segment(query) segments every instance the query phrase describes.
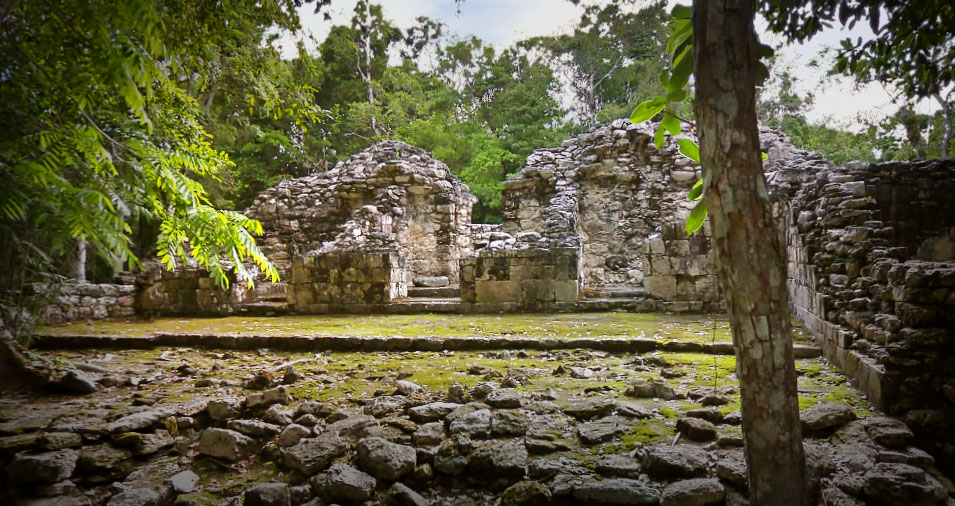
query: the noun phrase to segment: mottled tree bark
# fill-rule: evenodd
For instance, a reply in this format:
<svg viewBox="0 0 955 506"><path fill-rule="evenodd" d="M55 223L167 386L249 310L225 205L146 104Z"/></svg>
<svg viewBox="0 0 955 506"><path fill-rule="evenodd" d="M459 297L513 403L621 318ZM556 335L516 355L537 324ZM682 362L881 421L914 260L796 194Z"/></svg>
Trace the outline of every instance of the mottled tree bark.
<svg viewBox="0 0 955 506"><path fill-rule="evenodd" d="M754 65L756 58L752 0L694 0L694 46L696 86L696 112L702 165L709 184L706 197L720 279L723 286L732 325L742 403L742 418L751 505L808 505L806 469L799 423L795 372L784 255L770 207L760 151L755 106Z"/></svg>
<svg viewBox="0 0 955 506"><path fill-rule="evenodd" d="M67 276L75 280L83 282L86 281L87 252L88 246L85 241L78 239L75 244L74 248L67 258L65 267Z"/></svg>

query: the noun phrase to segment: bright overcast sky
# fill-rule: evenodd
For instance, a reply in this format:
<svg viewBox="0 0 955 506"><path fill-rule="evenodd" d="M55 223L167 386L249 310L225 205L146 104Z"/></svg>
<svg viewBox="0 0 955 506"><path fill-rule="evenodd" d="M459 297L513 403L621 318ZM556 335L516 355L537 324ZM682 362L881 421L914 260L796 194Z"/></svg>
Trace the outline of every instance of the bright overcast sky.
<svg viewBox="0 0 955 506"><path fill-rule="evenodd" d="M417 17L425 16L444 22L448 27L448 32L462 37L472 35L500 47L504 47L524 38L569 31L580 16L584 7L573 5L569 0L466 0L459 6L452 0L380 0L385 16L399 27L406 28L414 24ZM786 46L779 53L779 63L790 68L797 78L802 92L811 91L815 96L814 108L807 114L808 120L848 128L854 127L859 116L877 120L893 112L898 108L892 104L890 93L877 83L858 90L844 79L831 80L823 84L824 68L810 68L809 62L817 57L824 46L836 46L846 33L838 29L822 33L805 45ZM348 24L356 0L334 0L329 11L333 19L327 22L321 14L313 14L314 7L307 4L301 9L303 32L318 41L324 40L333 24ZM860 23L850 33L853 38L860 36L864 38L873 36L866 23ZM781 39L765 33L764 27L757 23L757 29L764 41L777 46ZM287 55L294 54L294 45L291 38L285 37L282 42ZM917 111L928 113L936 108L932 103L924 103L917 107Z"/></svg>

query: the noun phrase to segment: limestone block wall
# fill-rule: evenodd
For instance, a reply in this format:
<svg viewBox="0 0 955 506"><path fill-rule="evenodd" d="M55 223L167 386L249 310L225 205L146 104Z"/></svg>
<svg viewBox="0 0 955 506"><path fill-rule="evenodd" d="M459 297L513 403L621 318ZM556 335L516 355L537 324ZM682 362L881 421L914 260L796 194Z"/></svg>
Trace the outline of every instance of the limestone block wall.
<svg viewBox="0 0 955 506"><path fill-rule="evenodd" d="M472 250L477 250L488 246L494 236L494 234L501 231L502 224L471 224L471 234Z"/></svg>
<svg viewBox="0 0 955 506"><path fill-rule="evenodd" d="M136 312L144 316L176 315L219 316L234 314L242 301L246 297L245 284L237 283L234 276L230 276L229 288L225 289L217 287L207 271L194 267L188 267L173 271L166 270L157 263L147 265L145 271L137 278L136 295Z"/></svg>
<svg viewBox="0 0 955 506"><path fill-rule="evenodd" d="M442 163L423 150L398 141L383 141L342 161L326 172L283 182L259 195L246 214L262 222L265 233L261 241L263 250L286 276L291 270L293 257L313 252L326 253L338 250L389 249L400 251L405 259L408 271L405 276L409 281L416 276L446 276L457 279L458 261L471 253L471 209L476 200L465 185Z"/></svg>
<svg viewBox="0 0 955 506"><path fill-rule="evenodd" d="M664 224L661 232L656 232L650 235L644 245L644 256L646 260L645 276L643 280L646 293L650 297L663 301L663 307L675 311L696 311L721 309L724 305L719 283L714 254L710 244L709 225L689 237L682 222Z"/></svg>
<svg viewBox="0 0 955 506"><path fill-rule="evenodd" d="M544 213L556 191L555 185L556 175L553 170L538 171L535 175L528 169L523 170L525 177L517 179L510 179L503 182L501 209L503 221L501 230L508 233L514 234L523 230L542 230ZM559 161L560 167L569 167L573 162L567 158Z"/></svg>
<svg viewBox="0 0 955 506"><path fill-rule="evenodd" d="M573 248L480 250L478 254L461 261L461 298L464 303L491 304L504 309L526 309L544 308L555 302L575 302L579 295L578 273L579 251Z"/></svg>
<svg viewBox="0 0 955 506"><path fill-rule="evenodd" d="M581 276L583 290L596 295L617 289L642 287L646 266L643 246L648 236L663 224L686 216L693 205L685 199L686 193L696 180L700 170L692 161L678 153L674 142L659 150L652 147L652 132L645 126L616 121L563 143L559 148L538 150L531 154L525 168L513 178L505 182L502 203L504 210L504 230L511 233L535 230L557 246L581 248Z"/></svg>
<svg viewBox="0 0 955 506"><path fill-rule="evenodd" d="M54 286L42 284L29 285L26 290L26 296L48 301L38 312L39 319L48 324L57 324L69 322L131 316L135 314L136 290L135 284L131 283L70 283Z"/></svg>
<svg viewBox="0 0 955 506"><path fill-rule="evenodd" d="M287 291L289 308L294 312L307 314L314 313L325 313L388 303L397 298L407 297L407 285L404 280L406 269L405 260L401 253L396 251L342 251L294 257Z"/></svg>
<svg viewBox="0 0 955 506"><path fill-rule="evenodd" d="M955 224L955 200L950 197L955 188L955 161L927 161L873 165L855 162L819 173L804 181L788 203L785 212L791 299L796 313L816 335L828 357L857 382L879 408L904 417L927 445L934 445L936 457L955 463L955 438L947 428L955 409L955 274L955 258L945 252L952 251L951 229Z"/></svg>

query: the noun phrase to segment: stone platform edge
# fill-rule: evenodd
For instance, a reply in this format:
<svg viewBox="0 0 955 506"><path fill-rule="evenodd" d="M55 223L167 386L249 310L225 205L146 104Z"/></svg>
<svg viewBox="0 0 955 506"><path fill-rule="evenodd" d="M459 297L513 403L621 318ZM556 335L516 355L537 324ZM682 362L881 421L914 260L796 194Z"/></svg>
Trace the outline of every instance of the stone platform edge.
<svg viewBox="0 0 955 506"><path fill-rule="evenodd" d="M499 350L553 350L586 349L622 353L645 353L653 351L676 352L692 352L719 355L733 355L733 344L728 342L706 343L693 343L634 338L581 338L569 339L547 338L423 337L378 336L275 336L185 333L159 333L151 336L129 337L56 334L38 335L33 342L33 347L45 349L143 349L159 347L188 347L208 349L233 349L244 350L266 348L288 351L356 351L372 352L391 351L464 351ZM797 359L816 358L822 356L822 349L814 346L794 345L794 354Z"/></svg>

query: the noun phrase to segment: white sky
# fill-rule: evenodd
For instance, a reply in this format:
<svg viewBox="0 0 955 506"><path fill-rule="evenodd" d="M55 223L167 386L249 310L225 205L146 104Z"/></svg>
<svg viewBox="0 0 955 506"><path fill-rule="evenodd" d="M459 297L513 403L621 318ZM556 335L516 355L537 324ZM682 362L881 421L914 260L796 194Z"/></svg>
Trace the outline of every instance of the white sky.
<svg viewBox="0 0 955 506"><path fill-rule="evenodd" d="M473 35L498 47L505 47L523 38L570 31L584 9L566 0L466 0L459 6L452 0L379 0L386 17L403 29L415 24L415 18L424 15L447 24L447 32L462 37ZM837 45L847 32L834 29L820 34L806 44L785 46L778 53L778 63L789 67L798 80L800 91L815 93L815 104L806 117L811 121L854 130L860 117L877 120L893 113L898 107L891 102L892 95L878 83L859 88L845 78L825 79L825 68L811 68L808 63L817 57L824 47ZM314 7L307 4L300 9L303 32L296 37L287 36L280 39L286 56L294 55L294 38L309 37L320 43L334 24L347 24L351 18L356 0L334 0L329 11L333 19L327 22L321 14L313 14ZM757 22L757 29L763 41L775 46L783 40L765 32L765 24ZM866 23L859 23L849 34L853 37L871 38L872 34ZM938 108L936 104L926 101L915 107L918 112L929 113ZM667 0L670 5L678 2Z"/></svg>

